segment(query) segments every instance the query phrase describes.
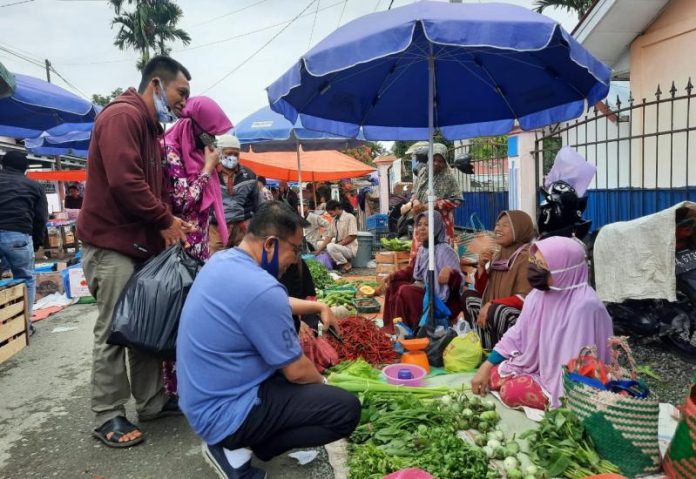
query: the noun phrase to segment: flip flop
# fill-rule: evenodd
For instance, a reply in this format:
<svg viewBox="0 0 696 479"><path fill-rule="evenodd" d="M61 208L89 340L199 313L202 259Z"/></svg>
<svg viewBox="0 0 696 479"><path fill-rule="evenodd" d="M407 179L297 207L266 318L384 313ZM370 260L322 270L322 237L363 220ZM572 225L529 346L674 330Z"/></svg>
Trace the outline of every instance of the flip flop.
<svg viewBox="0 0 696 479"><path fill-rule="evenodd" d="M123 436L134 431L140 431L140 429L129 421L123 416L118 416L101 425L101 426L93 430L93 435L107 446L114 448L126 448L134 446L143 442L145 438L143 433L140 437L129 441L118 442ZM110 438L107 437L109 433L113 433Z"/></svg>

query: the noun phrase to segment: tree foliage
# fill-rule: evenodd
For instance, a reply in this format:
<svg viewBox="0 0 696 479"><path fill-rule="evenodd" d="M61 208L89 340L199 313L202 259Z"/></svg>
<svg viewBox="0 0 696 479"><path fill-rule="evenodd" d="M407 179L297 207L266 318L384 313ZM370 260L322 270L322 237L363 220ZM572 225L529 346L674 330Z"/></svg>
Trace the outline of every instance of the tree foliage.
<svg viewBox="0 0 696 479"><path fill-rule="evenodd" d="M152 54L156 55L161 54L168 55L171 51L171 43L180 41L187 46L191 41L190 35L185 31L177 26L183 15L182 9L172 0L109 0L110 5L114 8L116 15L112 21L112 28L118 27L114 43L120 50L132 49L141 54L136 66L140 71L149 60ZM124 9L126 3L135 8L129 12Z"/></svg>
<svg viewBox="0 0 696 479"><path fill-rule="evenodd" d="M111 101L125 92L122 88L117 88L107 95L93 94L92 97L92 101L93 103L101 106L105 106L111 102Z"/></svg>
<svg viewBox="0 0 696 479"><path fill-rule="evenodd" d="M590 8L593 4L595 0L537 0L535 4L535 9L538 13L542 13L547 8L557 8L576 13L581 18Z"/></svg>
<svg viewBox="0 0 696 479"><path fill-rule="evenodd" d="M480 161L503 158L507 157L508 153L508 143L506 135L499 136L476 138L471 140L469 152L471 155L473 160Z"/></svg>
<svg viewBox="0 0 696 479"><path fill-rule="evenodd" d="M385 154L387 151L381 143L377 142L366 142L362 145L352 149L344 150L343 153L371 166L375 166L373 160L378 157Z"/></svg>

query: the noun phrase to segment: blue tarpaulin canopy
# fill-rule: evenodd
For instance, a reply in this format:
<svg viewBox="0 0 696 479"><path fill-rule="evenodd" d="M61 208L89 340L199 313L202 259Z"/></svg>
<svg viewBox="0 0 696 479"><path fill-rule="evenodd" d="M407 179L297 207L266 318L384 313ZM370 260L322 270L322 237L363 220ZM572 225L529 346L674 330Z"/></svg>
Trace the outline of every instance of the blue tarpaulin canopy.
<svg viewBox="0 0 696 479"><path fill-rule="evenodd" d="M44 132L37 137L25 139L25 147L34 154L45 155L71 155L83 157L87 156L91 134L94 123L89 121L88 123L65 123Z"/></svg>
<svg viewBox="0 0 696 479"><path fill-rule="evenodd" d="M357 147L363 142L359 139L349 138L304 128L299 118L294 122L288 121L285 117L266 106L240 121L233 130L233 134L238 138L243 149L247 151L251 148L255 152L282 152L295 151L297 156L298 181L302 183L302 171L301 150L308 151L341 150ZM304 214L304 201L300 194L300 212Z"/></svg>
<svg viewBox="0 0 696 479"><path fill-rule="evenodd" d="M98 111L96 107L89 101L79 97L58 86L36 78L15 73L16 87L14 95L0 100L0 136L6 136L20 139L40 136L42 132L64 123L72 123L93 122Z"/></svg>
<svg viewBox="0 0 696 479"><path fill-rule="evenodd" d="M586 104L593 105L607 95L611 71L585 49L555 21L522 7L497 3L473 4L421 1L406 6L358 18L335 31L319 43L267 89L270 106L293 122L299 117L306 128L354 137L362 131L367 140L428 140L429 90L429 63L432 67L434 80L434 127L450 140L509 133L517 120L522 129L529 130L580 116Z"/></svg>
<svg viewBox="0 0 696 479"><path fill-rule="evenodd" d="M283 151L296 151L298 143L306 151L335 149L339 150L353 148L362 144L359 139L348 138L327 133L304 128L299 119L293 123L289 121L283 116L267 106L262 108L240 121L234 128L233 133L239 140L245 150L251 147L256 152Z"/></svg>
<svg viewBox="0 0 696 479"><path fill-rule="evenodd" d="M429 140L428 193L429 243L433 244L433 158L432 140L435 128L450 140L506 134L518 123L522 129L529 130L574 118L608 94L611 70L595 58L555 21L522 7L499 3L480 4L421 1L403 7L358 18L333 32L314 47L267 89L270 106L293 123L300 118L304 127L356 138L361 132L367 140ZM429 248L428 284L433 295L435 258L434 248ZM433 307L428 316L433 319Z"/></svg>

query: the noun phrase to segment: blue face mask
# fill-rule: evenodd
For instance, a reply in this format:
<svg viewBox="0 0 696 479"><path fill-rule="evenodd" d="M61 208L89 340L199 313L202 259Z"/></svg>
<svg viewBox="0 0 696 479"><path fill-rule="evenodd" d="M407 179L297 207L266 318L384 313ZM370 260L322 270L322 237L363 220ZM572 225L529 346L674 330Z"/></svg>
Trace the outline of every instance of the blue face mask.
<svg viewBox="0 0 696 479"><path fill-rule="evenodd" d="M172 123L178 118L170 106L167 98L165 94L162 82L159 82L160 88L160 92L159 96L156 92L153 92L153 97L154 103L159 121L163 123Z"/></svg>
<svg viewBox="0 0 696 479"><path fill-rule="evenodd" d="M221 162L221 163L224 167L228 169L232 169L236 168L239 162L238 157L237 155L227 155L222 157Z"/></svg>
<svg viewBox="0 0 696 479"><path fill-rule="evenodd" d="M262 254L261 263L261 267L265 270L272 276L277 279L279 272L279 243L278 239L275 239L274 251L272 260L269 263L267 252L265 247Z"/></svg>

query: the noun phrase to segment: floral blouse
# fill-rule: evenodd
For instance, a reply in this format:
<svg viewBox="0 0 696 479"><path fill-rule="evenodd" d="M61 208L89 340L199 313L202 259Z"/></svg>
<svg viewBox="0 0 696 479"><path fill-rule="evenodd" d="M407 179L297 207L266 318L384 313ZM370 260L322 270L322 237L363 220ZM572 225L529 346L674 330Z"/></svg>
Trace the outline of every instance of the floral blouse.
<svg viewBox="0 0 696 479"><path fill-rule="evenodd" d="M193 256L203 261L207 261L210 257L209 246L209 223L212 207L205 211L200 211L200 206L203 198L203 194L210 181L210 174L203 172L195 179L191 181L186 173L185 167L179 155L168 147L165 166L169 180L172 209L172 213L179 218L196 226L198 230L187 235L187 241L191 247L187 251Z"/></svg>

